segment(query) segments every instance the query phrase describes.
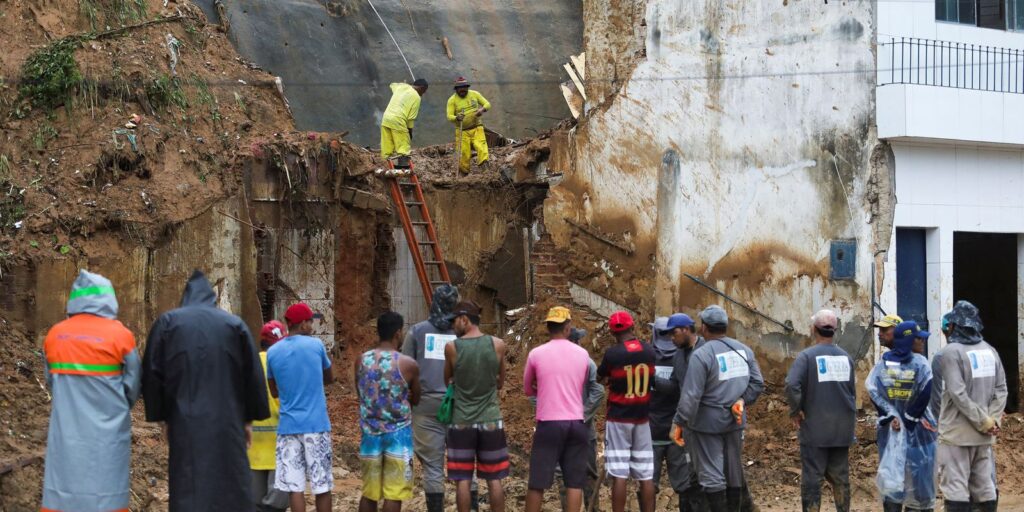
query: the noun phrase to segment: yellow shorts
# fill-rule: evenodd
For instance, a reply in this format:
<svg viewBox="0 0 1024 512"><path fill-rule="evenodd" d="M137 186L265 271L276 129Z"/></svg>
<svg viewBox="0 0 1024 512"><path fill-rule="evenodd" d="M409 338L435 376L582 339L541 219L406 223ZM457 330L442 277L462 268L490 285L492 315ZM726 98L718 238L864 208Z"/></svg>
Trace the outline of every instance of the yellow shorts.
<svg viewBox="0 0 1024 512"><path fill-rule="evenodd" d="M413 468L412 464L413 448L411 426L407 426L397 431L381 435L371 435L363 432L360 451L363 485L363 496L372 501L388 500L395 501L407 501L413 497Z"/></svg>

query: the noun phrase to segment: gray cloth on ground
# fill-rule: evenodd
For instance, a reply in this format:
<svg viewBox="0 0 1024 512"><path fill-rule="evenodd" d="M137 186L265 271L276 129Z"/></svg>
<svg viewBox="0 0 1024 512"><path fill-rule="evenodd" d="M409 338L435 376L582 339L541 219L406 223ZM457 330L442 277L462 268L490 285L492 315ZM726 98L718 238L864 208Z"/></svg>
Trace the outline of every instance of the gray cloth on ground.
<svg viewBox="0 0 1024 512"><path fill-rule="evenodd" d="M252 470L252 474L253 498L256 504L256 512L283 512L289 507L289 493L278 490L274 488L274 484L276 477L276 471L272 470Z"/></svg>
<svg viewBox="0 0 1024 512"><path fill-rule="evenodd" d="M997 498L996 485L992 477L994 462L992 447L988 445L972 446L956 446L940 443L937 448L936 460L937 462L939 487L945 499L963 502L971 501L981 503L993 501Z"/></svg>
<svg viewBox="0 0 1024 512"><path fill-rule="evenodd" d="M251 479L244 424L270 417L265 377L256 346L246 324L239 318L215 307L216 296L206 277L196 270L185 287L180 307L160 316L150 330L143 360L143 392L147 422L167 422L169 442L169 508L171 512L184 511L194 512L253 509Z"/></svg>
<svg viewBox="0 0 1024 512"><path fill-rule="evenodd" d="M834 503L838 512L850 512L849 454L849 446L833 447L818 447L801 443L800 448L802 466L801 479L801 497L805 510L818 510L822 500L821 491L822 479L827 480L832 487Z"/></svg>
<svg viewBox="0 0 1024 512"><path fill-rule="evenodd" d="M742 343L732 338L724 337L718 339L708 340L690 356L674 423L685 427L689 430L707 433L721 433L745 428L747 416L746 411L738 425L730 409L741 397L747 406L753 405L764 389L764 381L757 361L752 350Z"/></svg>
<svg viewBox="0 0 1024 512"><path fill-rule="evenodd" d="M738 488L744 485L742 458L743 438L744 432L740 430L732 430L722 434L707 433L696 431L691 431L686 434L687 444L697 472L699 482L706 492L712 493L723 491L727 488Z"/></svg>
<svg viewBox="0 0 1024 512"><path fill-rule="evenodd" d="M799 431L800 443L814 447L847 447L854 442L856 419L856 396L855 365L846 351L832 344L823 345L819 344L807 348L796 357L787 375L785 392L791 416L803 411L804 419ZM844 372L848 375L846 380L838 381Z"/></svg>
<svg viewBox="0 0 1024 512"><path fill-rule="evenodd" d="M987 433L993 424L999 424L1005 407L1008 393L1004 368L996 350L983 340L973 344L949 343L936 355L939 365L939 372L943 381L938 423L939 442L956 446L992 445L996 438Z"/></svg>

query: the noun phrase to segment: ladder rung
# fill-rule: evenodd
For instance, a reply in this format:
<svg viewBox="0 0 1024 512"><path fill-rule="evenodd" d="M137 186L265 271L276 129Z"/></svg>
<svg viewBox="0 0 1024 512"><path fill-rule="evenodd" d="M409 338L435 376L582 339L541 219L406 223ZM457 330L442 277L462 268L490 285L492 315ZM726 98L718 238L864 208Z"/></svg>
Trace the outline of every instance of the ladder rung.
<svg viewBox="0 0 1024 512"><path fill-rule="evenodd" d="M424 204L425 203L420 202L416 202L408 201L404 203L408 206L413 205L420 206Z"/></svg>
<svg viewBox="0 0 1024 512"><path fill-rule="evenodd" d="M440 265L444 262L438 261L423 261L424 265Z"/></svg>
<svg viewBox="0 0 1024 512"><path fill-rule="evenodd" d="M410 181L399 181L398 184L402 186L407 186L414 187L417 185L416 184Z"/></svg>
<svg viewBox="0 0 1024 512"><path fill-rule="evenodd" d="M430 223L423 221L412 221L411 224L414 225L421 225L425 226L430 224Z"/></svg>
<svg viewBox="0 0 1024 512"><path fill-rule="evenodd" d="M436 242L432 241L417 241L418 245L436 245Z"/></svg>
<svg viewBox="0 0 1024 512"><path fill-rule="evenodd" d="M450 282L446 281L430 281L431 286L432 285L441 284L447 284Z"/></svg>

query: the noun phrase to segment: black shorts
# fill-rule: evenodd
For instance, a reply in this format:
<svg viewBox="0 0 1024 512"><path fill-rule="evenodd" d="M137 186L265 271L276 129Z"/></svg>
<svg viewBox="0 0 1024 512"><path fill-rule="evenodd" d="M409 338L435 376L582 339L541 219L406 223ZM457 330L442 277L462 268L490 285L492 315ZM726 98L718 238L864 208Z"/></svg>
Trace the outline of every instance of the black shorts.
<svg viewBox="0 0 1024 512"><path fill-rule="evenodd" d="M590 430L582 420L570 420L566 421L538 421L534 435L530 458L528 488L538 490L548 489L553 484L556 465L562 468L564 487L574 489L582 489L586 483Z"/></svg>

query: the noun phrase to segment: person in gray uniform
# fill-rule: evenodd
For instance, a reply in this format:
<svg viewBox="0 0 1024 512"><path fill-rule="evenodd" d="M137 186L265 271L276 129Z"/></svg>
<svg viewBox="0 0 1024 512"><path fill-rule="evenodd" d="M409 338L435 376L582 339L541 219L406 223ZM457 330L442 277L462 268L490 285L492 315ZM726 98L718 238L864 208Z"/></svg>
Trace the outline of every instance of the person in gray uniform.
<svg viewBox="0 0 1024 512"><path fill-rule="evenodd" d="M741 342L727 336L728 316L720 306L711 305L700 314L701 325L700 332L707 342L690 356L673 427L673 438L678 444L683 443L683 432L685 432L701 485L704 489L711 512L737 511L745 500L742 460L743 434L746 424L745 406L753 404L764 389L764 381L753 351Z"/></svg>
<svg viewBox="0 0 1024 512"><path fill-rule="evenodd" d="M945 509L949 512L971 512L973 501L981 512L997 511L997 489L992 477L994 461L992 449L1000 430L1000 425L1007 398L1007 387L1004 368L997 351L983 339L981 332L983 327L977 308L969 302L960 300L947 318L951 329L947 344L936 356L942 383L938 422L939 442L937 453L939 485L945 500Z"/></svg>
<svg viewBox="0 0 1024 512"><path fill-rule="evenodd" d="M414 452L422 466L422 484L426 498L427 512L444 512L445 462L447 426L437 420L437 413L447 388L444 380L445 346L456 338L451 323L446 318L460 300L458 289L448 283L435 288L430 307L429 318L412 326L407 333L402 346L402 353L415 359L420 369L421 396L419 404L413 408L413 424ZM475 480L471 492L471 510L477 510L477 494Z"/></svg>
<svg viewBox="0 0 1024 512"><path fill-rule="evenodd" d="M793 422L799 430L800 450L802 463L801 484L802 507L804 512L818 512L821 504L821 485L823 477L831 484L836 512L850 512L849 448L855 440L856 404L855 365L847 352L833 343L838 323L836 314L830 310L820 310L812 318L812 338L815 344L799 353L789 370L786 380L785 393Z"/></svg>
<svg viewBox="0 0 1024 512"><path fill-rule="evenodd" d="M707 502L699 483L690 452L690 448L673 443L668 449L669 478L674 490L679 494L679 512L706 512ZM676 397L680 396L689 362L693 352L704 345L705 339L696 333L696 324L687 314L677 313L670 316L667 321L667 333L673 343L678 349L673 356L671 382L677 389ZM656 445L656 462L658 457Z"/></svg>

